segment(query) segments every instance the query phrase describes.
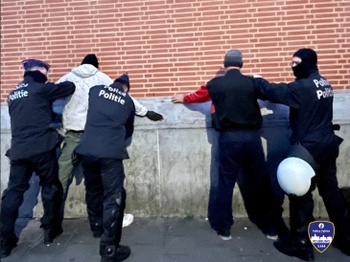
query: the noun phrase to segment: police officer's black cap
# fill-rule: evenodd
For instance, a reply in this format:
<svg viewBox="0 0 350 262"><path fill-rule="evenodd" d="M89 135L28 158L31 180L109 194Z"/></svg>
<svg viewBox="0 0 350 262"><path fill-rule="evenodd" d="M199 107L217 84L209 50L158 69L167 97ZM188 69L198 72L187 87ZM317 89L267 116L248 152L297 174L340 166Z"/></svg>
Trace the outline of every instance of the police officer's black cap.
<svg viewBox="0 0 350 262"><path fill-rule="evenodd" d="M26 59L22 61L22 64L25 71L26 71L31 68L36 67L42 67L46 69L48 71L50 69L50 65L47 63L37 59Z"/></svg>

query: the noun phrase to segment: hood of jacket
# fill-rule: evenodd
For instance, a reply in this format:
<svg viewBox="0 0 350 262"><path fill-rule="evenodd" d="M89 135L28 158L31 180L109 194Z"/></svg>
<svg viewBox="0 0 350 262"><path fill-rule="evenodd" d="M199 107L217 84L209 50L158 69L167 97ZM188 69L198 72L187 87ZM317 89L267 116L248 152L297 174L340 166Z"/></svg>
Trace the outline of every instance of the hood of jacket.
<svg viewBox="0 0 350 262"><path fill-rule="evenodd" d="M96 74L99 70L95 67L93 65L87 64L83 64L79 66L72 69L72 73L82 78L85 78L90 77Z"/></svg>

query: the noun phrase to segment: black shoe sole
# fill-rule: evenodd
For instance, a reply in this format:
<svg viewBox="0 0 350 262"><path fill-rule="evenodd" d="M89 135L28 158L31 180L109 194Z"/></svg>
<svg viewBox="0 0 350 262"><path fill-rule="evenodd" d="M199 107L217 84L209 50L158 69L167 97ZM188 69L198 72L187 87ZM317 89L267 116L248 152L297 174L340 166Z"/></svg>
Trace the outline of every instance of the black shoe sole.
<svg viewBox="0 0 350 262"><path fill-rule="evenodd" d="M126 259L130 256L131 252L130 248L127 252L121 254L120 252L118 255L118 253L111 257L107 256L102 256L101 258L101 262L120 262Z"/></svg>

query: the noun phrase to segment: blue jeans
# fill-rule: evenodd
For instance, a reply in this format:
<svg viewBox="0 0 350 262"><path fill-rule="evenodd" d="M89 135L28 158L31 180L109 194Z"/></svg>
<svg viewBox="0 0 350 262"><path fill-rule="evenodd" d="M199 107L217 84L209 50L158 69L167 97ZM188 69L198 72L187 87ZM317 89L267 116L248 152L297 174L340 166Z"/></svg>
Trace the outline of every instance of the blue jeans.
<svg viewBox="0 0 350 262"><path fill-rule="evenodd" d="M20 237L19 236L22 231L33 218L33 209L36 205L38 203L38 199L37 198L39 194L40 190L40 178L34 172L33 174L29 181L29 188L24 194L23 198L23 202L18 211L18 217L15 223L15 233L16 237Z"/></svg>

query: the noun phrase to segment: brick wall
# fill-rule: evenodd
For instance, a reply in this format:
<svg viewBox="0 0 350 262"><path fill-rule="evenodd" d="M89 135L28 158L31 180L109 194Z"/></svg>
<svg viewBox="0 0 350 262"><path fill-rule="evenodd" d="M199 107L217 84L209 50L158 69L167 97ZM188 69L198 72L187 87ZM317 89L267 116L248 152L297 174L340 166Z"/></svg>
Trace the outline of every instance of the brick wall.
<svg viewBox="0 0 350 262"><path fill-rule="evenodd" d="M25 58L33 57L47 61L52 65L50 80L56 80L75 66L79 65L83 57L89 53L96 53L100 60L101 69L113 78L127 70L131 76L131 93L137 97L165 97L176 93L192 91L212 78L221 67L224 54L228 49L237 48L242 50L245 62L243 74L260 74L272 81L291 81L293 77L288 63L294 51L302 47L311 47L319 53L319 67L322 74L328 78L335 89L350 89L350 0L292 0L288 1L276 0L243 0L239 1L225 0L122 0L118 1L106 0L66 0L62 1L46 0L1 0L1 102L7 94L21 80L22 72L20 61Z"/></svg>

